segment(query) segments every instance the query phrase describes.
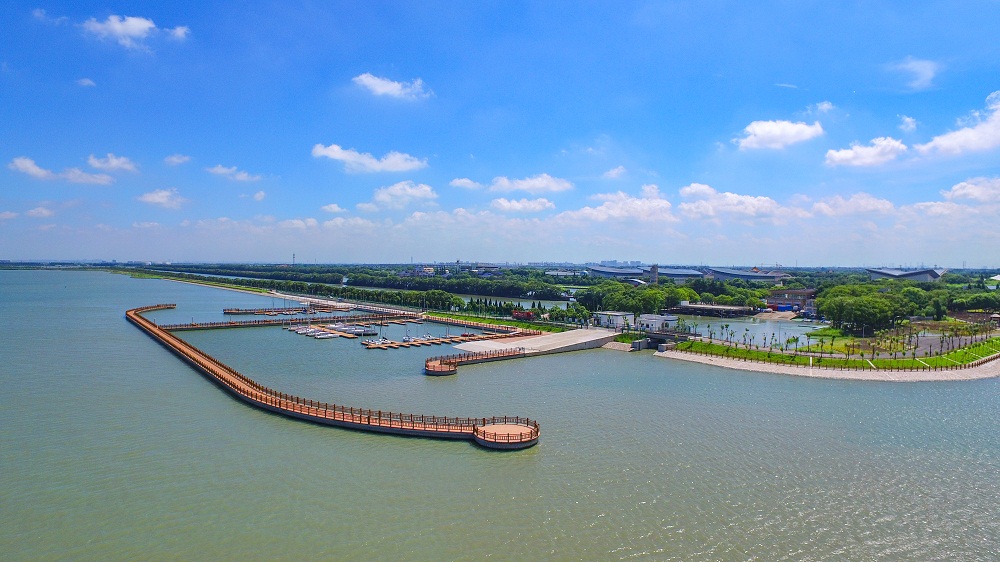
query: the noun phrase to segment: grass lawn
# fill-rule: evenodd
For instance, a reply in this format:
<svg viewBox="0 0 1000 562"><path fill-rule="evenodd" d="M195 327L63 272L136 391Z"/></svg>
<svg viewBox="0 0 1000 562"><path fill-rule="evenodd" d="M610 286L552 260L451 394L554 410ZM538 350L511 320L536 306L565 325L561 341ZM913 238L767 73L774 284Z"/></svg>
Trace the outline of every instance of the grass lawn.
<svg viewBox="0 0 1000 562"><path fill-rule="evenodd" d="M677 343L676 350L741 360L758 361L777 364L807 366L811 364L816 367L858 369L871 369L873 364L879 370L921 370L929 368L952 368L992 356L1000 353L1000 338L993 338L965 348L955 350L941 356L923 357L899 356L895 359L882 357L874 358L868 356L864 359L854 356L847 358L842 356L822 357L784 353L743 347L729 346L701 341L690 341Z"/></svg>
<svg viewBox="0 0 1000 562"><path fill-rule="evenodd" d="M430 311L425 311L426 316L452 319L515 327L526 329L531 329L548 332L563 332L568 330L568 328L561 326L542 323L525 322L511 319L495 318L486 318L478 316L453 313Z"/></svg>

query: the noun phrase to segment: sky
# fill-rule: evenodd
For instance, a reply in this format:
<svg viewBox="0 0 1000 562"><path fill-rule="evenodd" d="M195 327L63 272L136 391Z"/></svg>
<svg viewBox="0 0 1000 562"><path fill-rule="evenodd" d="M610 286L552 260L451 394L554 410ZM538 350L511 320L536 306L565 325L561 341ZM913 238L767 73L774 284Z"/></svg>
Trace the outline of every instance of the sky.
<svg viewBox="0 0 1000 562"><path fill-rule="evenodd" d="M371 263L480 261L510 263L636 260L660 265L736 265L1000 268L1000 1L725 2L376 2L106 3L84 2L25 3L15 0L0 8L0 259L288 263Z"/></svg>

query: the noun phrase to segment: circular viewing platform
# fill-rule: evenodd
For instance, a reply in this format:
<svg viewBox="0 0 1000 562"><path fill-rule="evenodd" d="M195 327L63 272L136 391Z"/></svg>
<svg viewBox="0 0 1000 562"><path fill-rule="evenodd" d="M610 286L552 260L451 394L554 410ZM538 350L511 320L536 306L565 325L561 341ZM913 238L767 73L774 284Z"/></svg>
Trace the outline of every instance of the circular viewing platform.
<svg viewBox="0 0 1000 562"><path fill-rule="evenodd" d="M511 450L528 448L537 444L539 435L538 423L525 419L523 423L492 423L475 427L473 435L476 443L484 447L496 449Z"/></svg>

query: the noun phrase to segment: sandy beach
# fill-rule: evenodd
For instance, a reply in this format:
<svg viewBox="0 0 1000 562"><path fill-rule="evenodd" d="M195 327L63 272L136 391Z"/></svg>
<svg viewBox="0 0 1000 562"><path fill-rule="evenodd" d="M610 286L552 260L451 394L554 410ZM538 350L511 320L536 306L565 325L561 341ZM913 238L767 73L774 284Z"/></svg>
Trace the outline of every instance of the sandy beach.
<svg viewBox="0 0 1000 562"><path fill-rule="evenodd" d="M733 369L749 371L818 378L893 382L924 382L970 380L998 377L1000 373L1000 360L991 361L976 367L962 369L931 371L894 371L829 369L781 365L694 354L670 350L656 353L653 356L699 363Z"/></svg>

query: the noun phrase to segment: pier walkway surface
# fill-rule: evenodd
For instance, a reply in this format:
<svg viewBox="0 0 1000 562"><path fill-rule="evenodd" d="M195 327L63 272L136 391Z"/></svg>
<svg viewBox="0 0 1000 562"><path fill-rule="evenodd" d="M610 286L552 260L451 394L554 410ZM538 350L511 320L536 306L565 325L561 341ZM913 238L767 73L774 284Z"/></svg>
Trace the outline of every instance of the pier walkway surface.
<svg viewBox="0 0 1000 562"><path fill-rule="evenodd" d="M169 331L194 330L208 329L294 325L307 325L313 323L329 322L334 321L349 324L379 324L383 325L390 322L411 321L417 321L414 317L407 315L369 314L346 316L342 315L310 318L303 317L258 319L250 320L238 320L206 322L197 322L178 324L169 324L159 325L163 329Z"/></svg>
<svg viewBox="0 0 1000 562"><path fill-rule="evenodd" d="M307 399L279 392L262 385L226 365L142 316L144 312L177 307L172 304L159 304L125 311L127 319L188 363L196 368L233 397L250 405L282 415L311 422L360 430L411 436L472 440L482 446L495 449L522 449L535 445L539 437L539 424L527 418L503 416L474 418L447 417L406 414L350 407Z"/></svg>
<svg viewBox="0 0 1000 562"><path fill-rule="evenodd" d="M512 337L503 341L493 340L484 340L467 342L454 346L466 353L446 356L428 358L425 362L425 374L433 376L444 376L456 374L459 366L464 365L564 352L598 348L615 339L617 335L615 331L600 329L580 329L571 331L524 337ZM511 347L513 341L519 347Z"/></svg>
<svg viewBox="0 0 1000 562"><path fill-rule="evenodd" d="M523 347L526 355L554 353L587 349L598 348L615 339L617 332L598 328L590 328L551 333L501 341L494 340L467 342L455 346L458 350L473 352L492 351L510 347L513 342L519 347Z"/></svg>

